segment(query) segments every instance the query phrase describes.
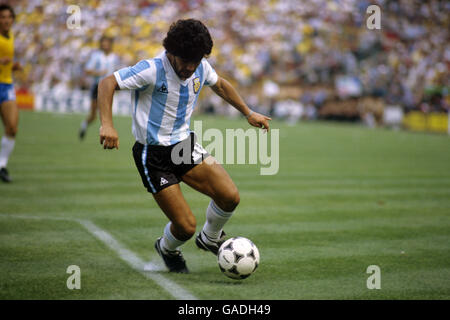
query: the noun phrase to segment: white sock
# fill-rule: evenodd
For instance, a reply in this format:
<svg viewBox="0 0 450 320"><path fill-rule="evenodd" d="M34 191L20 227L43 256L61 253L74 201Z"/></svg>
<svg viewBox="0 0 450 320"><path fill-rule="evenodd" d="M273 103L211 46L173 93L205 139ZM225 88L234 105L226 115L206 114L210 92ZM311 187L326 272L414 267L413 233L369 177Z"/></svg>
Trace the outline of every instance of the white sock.
<svg viewBox="0 0 450 320"><path fill-rule="evenodd" d="M0 168L6 167L8 162L9 157L14 148L15 143L15 139L4 135L1 140L0 155Z"/></svg>
<svg viewBox="0 0 450 320"><path fill-rule="evenodd" d="M88 126L87 120L83 120L82 124L81 122L81 127L79 128L83 131L87 131L86 130Z"/></svg>
<svg viewBox="0 0 450 320"><path fill-rule="evenodd" d="M175 236L171 233L170 229L171 223L170 221L166 226L164 230L164 233L162 239L160 243L161 248L166 251L174 251L179 249L177 248L186 242L187 241L181 241L175 238Z"/></svg>
<svg viewBox="0 0 450 320"><path fill-rule="evenodd" d="M206 221L203 227L202 231L207 237L211 239L218 240L220 236L222 229L226 223L231 217L234 211L230 212L226 212L218 207L213 200L211 200L208 207L206 211Z"/></svg>

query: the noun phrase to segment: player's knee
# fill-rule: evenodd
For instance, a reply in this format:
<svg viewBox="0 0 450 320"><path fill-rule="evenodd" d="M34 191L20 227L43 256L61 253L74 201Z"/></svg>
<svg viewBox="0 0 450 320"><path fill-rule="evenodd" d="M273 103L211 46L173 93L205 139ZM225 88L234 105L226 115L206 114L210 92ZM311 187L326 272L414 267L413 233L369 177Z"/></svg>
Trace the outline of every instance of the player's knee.
<svg viewBox="0 0 450 320"><path fill-rule="evenodd" d="M17 134L18 129L17 128L16 126L8 126L6 127L5 128L5 134L10 137L15 138Z"/></svg>

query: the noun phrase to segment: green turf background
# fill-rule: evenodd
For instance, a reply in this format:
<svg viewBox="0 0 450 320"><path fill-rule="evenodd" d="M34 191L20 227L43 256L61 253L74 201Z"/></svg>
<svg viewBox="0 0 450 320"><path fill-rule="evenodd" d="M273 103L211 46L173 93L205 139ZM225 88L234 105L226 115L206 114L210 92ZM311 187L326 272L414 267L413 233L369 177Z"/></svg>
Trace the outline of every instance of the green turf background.
<svg viewBox="0 0 450 320"><path fill-rule="evenodd" d="M240 190L241 203L226 228L227 234L244 236L253 240L260 250L262 263L255 274L243 281L234 281L221 274L213 256L195 248L193 241L189 241L183 248L191 275L161 273L201 299L450 299L450 140L449 136L377 129L367 129L357 125L329 123L300 123L293 127L274 120L271 126L280 130L280 170L276 176L260 176L258 165L224 165ZM90 129L85 142L78 141L77 132L83 116L22 112L16 147L8 166L14 183L0 186L0 299L172 299L170 295L153 282L131 268L112 251L74 221L11 218L4 215L44 216L88 219L107 231L145 261L158 261L153 245L167 221L151 197L142 186L131 156L132 138L130 117L116 117L115 123L121 138L120 150L104 151L98 141L98 123ZM204 214L209 199L183 185L185 196L197 218L199 231L205 219ZM203 120L203 130L210 128L248 128L244 119L225 119L217 117L198 116L193 120ZM68 290L66 268L73 263L81 268L81 290ZM369 290L366 286L368 265L378 265L381 269L381 290Z"/></svg>

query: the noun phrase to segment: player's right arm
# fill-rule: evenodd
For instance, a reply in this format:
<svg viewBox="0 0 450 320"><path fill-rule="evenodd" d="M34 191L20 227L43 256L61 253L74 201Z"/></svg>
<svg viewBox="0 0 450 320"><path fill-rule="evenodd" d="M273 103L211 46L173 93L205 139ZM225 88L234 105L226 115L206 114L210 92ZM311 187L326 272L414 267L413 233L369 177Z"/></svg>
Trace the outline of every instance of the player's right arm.
<svg viewBox="0 0 450 320"><path fill-rule="evenodd" d="M118 84L113 74L101 80L98 87L98 103L100 114L101 127L100 128L100 144L103 144L104 149L108 149L119 148L119 139L118 134L113 124L112 111L112 106L114 91L119 88Z"/></svg>
<svg viewBox="0 0 450 320"><path fill-rule="evenodd" d="M98 77L104 76L103 75L107 72L103 70L98 71L93 69L85 69L85 74L89 76Z"/></svg>
<svg viewBox="0 0 450 320"><path fill-rule="evenodd" d="M155 84L156 74L155 68L150 65L149 61L145 60L142 60L135 65L121 69L108 76L100 81L98 89L98 102L100 113L101 126L100 131L100 142L105 149L119 148L119 140L117 132L113 126L112 113L112 106L114 91L121 89L135 90L151 84Z"/></svg>

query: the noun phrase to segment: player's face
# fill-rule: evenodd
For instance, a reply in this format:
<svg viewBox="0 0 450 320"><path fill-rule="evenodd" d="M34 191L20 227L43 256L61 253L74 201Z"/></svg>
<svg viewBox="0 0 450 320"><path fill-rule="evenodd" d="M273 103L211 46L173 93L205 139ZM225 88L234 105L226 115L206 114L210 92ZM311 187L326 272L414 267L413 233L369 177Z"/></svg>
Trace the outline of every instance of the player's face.
<svg viewBox="0 0 450 320"><path fill-rule="evenodd" d="M4 10L0 11L0 31L3 32L7 32L10 30L14 20L12 15L10 11L8 10Z"/></svg>
<svg viewBox="0 0 450 320"><path fill-rule="evenodd" d="M201 61L197 62L193 62L184 60L179 57L175 56L173 56L173 57L172 65L176 73L180 79L184 80L192 76L193 72L194 73Z"/></svg>
<svg viewBox="0 0 450 320"><path fill-rule="evenodd" d="M101 51L102 50L106 52L110 52L112 49L112 41L111 41L108 39L103 39L100 44Z"/></svg>

